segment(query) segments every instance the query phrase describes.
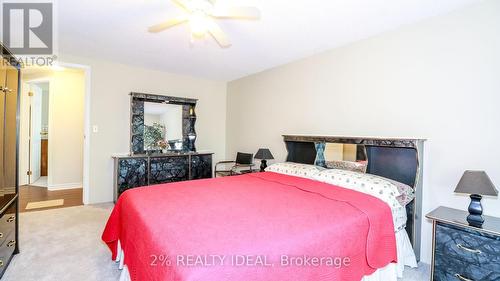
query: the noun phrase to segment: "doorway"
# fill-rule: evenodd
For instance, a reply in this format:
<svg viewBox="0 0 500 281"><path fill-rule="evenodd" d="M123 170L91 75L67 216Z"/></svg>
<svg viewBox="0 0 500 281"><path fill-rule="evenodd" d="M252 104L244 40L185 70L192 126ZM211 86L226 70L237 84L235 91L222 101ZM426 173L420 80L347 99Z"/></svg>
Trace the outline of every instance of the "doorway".
<svg viewBox="0 0 500 281"><path fill-rule="evenodd" d="M35 211L47 209L83 205L83 180L84 118L86 83L85 71L75 68L68 67L64 68L58 67L57 69L49 68L40 68L24 69L22 76L22 86L20 102L20 136L19 161L20 211Z"/></svg>

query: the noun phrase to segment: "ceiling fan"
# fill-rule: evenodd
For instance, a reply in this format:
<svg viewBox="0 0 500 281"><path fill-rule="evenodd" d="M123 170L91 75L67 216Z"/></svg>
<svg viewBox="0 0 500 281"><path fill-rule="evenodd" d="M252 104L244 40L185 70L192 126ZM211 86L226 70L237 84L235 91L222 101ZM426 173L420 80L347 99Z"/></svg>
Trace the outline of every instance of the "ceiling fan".
<svg viewBox="0 0 500 281"><path fill-rule="evenodd" d="M157 33L179 24L187 22L190 24L191 32L192 36L196 38L202 38L209 34L213 37L222 48L227 48L231 46L228 37L214 20L215 19L260 19L260 11L254 7L226 7L217 3L217 0L172 0L172 2L185 11L185 14L176 17L159 24L150 27L148 31L152 33Z"/></svg>

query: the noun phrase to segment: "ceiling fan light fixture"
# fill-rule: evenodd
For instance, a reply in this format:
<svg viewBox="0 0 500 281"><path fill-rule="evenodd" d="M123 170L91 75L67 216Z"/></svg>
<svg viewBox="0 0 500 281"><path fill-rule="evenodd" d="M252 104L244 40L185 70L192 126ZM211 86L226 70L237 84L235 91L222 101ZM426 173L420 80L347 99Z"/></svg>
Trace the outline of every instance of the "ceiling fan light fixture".
<svg viewBox="0 0 500 281"><path fill-rule="evenodd" d="M205 36L207 32L207 23L209 19L208 19L206 14L202 11L198 10L199 11L194 11L189 17L189 22L192 36L197 38L201 38Z"/></svg>
<svg viewBox="0 0 500 281"><path fill-rule="evenodd" d="M171 0L174 4L185 11L185 14L176 17L159 24L150 27L148 30L153 33L157 33L182 23L187 23L190 25L191 35L191 40L193 43L195 38L203 38L208 35L214 38L221 48L227 48L231 46L231 44L227 36L217 23L214 21L217 19L238 19L255 20L260 18L260 10L254 7L226 7L216 4L216 0Z"/></svg>

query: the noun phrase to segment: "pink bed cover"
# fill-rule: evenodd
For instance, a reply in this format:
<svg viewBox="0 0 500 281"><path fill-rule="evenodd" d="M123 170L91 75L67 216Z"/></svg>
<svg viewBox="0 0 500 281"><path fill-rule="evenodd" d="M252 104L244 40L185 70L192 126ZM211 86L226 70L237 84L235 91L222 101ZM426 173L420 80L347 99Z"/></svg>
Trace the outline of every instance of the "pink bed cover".
<svg viewBox="0 0 500 281"><path fill-rule="evenodd" d="M268 172L239 176L175 183L132 189L121 195L114 208L102 236L115 259L119 240L125 255L125 261L132 280L207 281L242 280L246 281L275 280L296 280L305 281L340 280L357 281L392 262L396 262L396 244L391 210L387 204L372 196L347 189L307 179Z"/></svg>

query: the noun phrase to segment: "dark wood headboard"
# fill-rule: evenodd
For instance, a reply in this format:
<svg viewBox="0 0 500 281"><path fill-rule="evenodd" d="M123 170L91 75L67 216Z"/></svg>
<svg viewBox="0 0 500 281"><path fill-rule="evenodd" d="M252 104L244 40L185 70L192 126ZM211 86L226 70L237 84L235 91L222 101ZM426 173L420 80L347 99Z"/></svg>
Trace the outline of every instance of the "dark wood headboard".
<svg viewBox="0 0 500 281"><path fill-rule="evenodd" d="M407 138L390 138L356 137L318 136L294 135L283 135L288 153L286 161L307 164L314 164L316 159L316 143L356 144L364 146L366 151L367 161L367 173L373 174L401 182L414 188L415 192L415 199L410 203L406 207L407 214L408 218L406 226L406 230L412 243L417 259L420 260L421 229L422 217L422 181L423 159L423 151L425 139Z"/></svg>

